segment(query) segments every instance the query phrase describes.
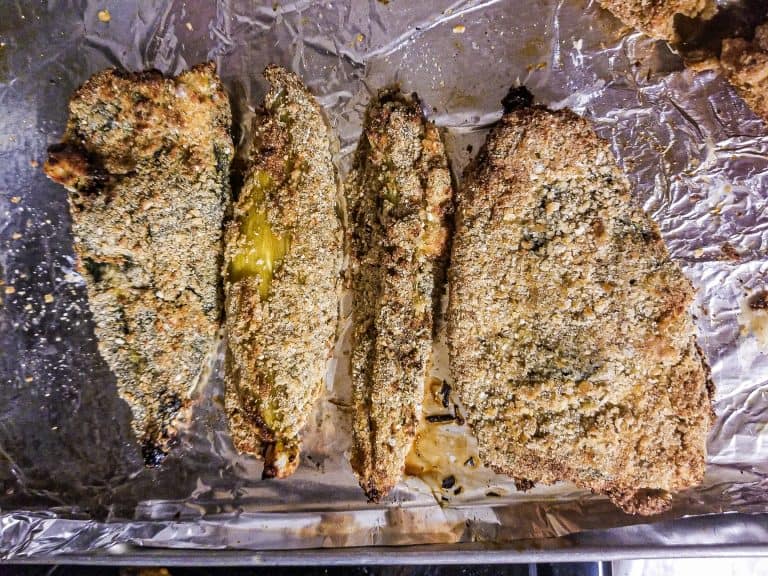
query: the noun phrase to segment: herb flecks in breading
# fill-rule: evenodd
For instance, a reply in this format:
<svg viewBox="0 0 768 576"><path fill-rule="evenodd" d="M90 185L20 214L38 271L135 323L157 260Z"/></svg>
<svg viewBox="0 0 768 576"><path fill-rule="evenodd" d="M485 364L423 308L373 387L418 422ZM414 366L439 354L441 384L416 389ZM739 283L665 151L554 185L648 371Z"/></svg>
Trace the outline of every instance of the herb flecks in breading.
<svg viewBox="0 0 768 576"><path fill-rule="evenodd" d="M448 234L448 217L452 209L451 180L443 145L438 129L424 119L417 100L390 90L381 93L369 107L348 188L350 265L350 276L353 299L352 367L354 421L351 463L369 499L376 500L387 494L402 476L406 457L413 441L420 416L424 386L432 340L435 302L438 298Z"/></svg>
<svg viewBox="0 0 768 576"><path fill-rule="evenodd" d="M695 342L693 323L687 309L695 293L677 264L670 259L656 225L631 199L629 183L616 164L607 143L597 137L587 122L569 111L551 112L541 108L528 108L505 114L467 174L458 202L450 275L448 327L452 374L485 463L520 480L547 483L565 480L607 495L627 512L651 515L669 506L670 493L699 484L704 474L706 436L712 419L708 389L708 371Z"/></svg>
<svg viewBox="0 0 768 576"><path fill-rule="evenodd" d="M228 345L225 405L236 450L265 458L264 477L284 477L292 474L300 462L300 433L321 390L337 320L337 283L341 260L341 231L335 208L338 194L335 170L332 161L331 134L316 100L295 75L273 65L264 71L271 88L253 123L254 133L243 187L226 232L226 249L224 266Z"/></svg>
<svg viewBox="0 0 768 576"><path fill-rule="evenodd" d="M51 148L45 170L49 177L67 187L79 271L86 281L99 349L116 378L118 391L132 409L134 433L140 441L146 464L156 464L164 458L176 433L174 423L202 369L207 352L218 331L221 312L219 277L223 218L229 199L229 164L234 150L229 133L231 121L229 102L212 64L203 64L170 79L155 72L131 74L108 69L93 76L73 95L64 142Z"/></svg>

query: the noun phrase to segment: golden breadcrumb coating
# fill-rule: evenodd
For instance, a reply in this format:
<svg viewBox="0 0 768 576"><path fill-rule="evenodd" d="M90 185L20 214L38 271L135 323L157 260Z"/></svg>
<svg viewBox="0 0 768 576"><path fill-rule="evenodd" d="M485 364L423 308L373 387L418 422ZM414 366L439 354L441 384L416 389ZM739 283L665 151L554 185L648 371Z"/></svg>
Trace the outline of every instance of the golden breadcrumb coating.
<svg viewBox="0 0 768 576"><path fill-rule="evenodd" d="M52 147L44 169L49 177L67 187L78 268L86 282L100 352L115 375L120 396L131 406L134 431L141 444L146 463L155 464L163 459L175 434L174 422L204 364L205 356L219 329L221 306L219 275L222 247L222 221L229 199L229 167L234 148L229 134L231 120L229 104L212 63L197 66L175 78L165 78L158 72L131 74L108 69L95 75L76 91L69 105L70 115L62 144Z"/></svg>
<svg viewBox="0 0 768 576"><path fill-rule="evenodd" d="M723 73L738 93L747 103L754 112L768 123L768 23L764 23L756 29L754 38L751 42L741 38L727 39L723 41L720 62Z"/></svg>
<svg viewBox="0 0 768 576"><path fill-rule="evenodd" d="M448 234L448 217L452 210L452 183L443 144L438 129L424 118L417 100L400 94L395 90L385 90L369 106L348 187L350 274L353 297L352 368L354 418L351 463L367 496L372 500L380 499L400 480L419 420L433 332L433 317L444 265Z"/></svg>
<svg viewBox="0 0 768 576"><path fill-rule="evenodd" d="M699 17L708 18L714 15L716 6L714 0L597 0L602 7L609 11L626 25L636 29L653 38L676 42L678 38L674 24L674 17L678 14L692 18Z"/></svg>
<svg viewBox="0 0 768 576"><path fill-rule="evenodd" d="M225 235L225 284L228 348L225 403L234 444L239 451L264 456L264 477L286 477L299 465L300 433L320 392L337 324L337 290L342 254L341 226L336 214L337 180L332 158L331 134L316 100L296 75L276 66L268 66L264 75L271 85L262 110L258 111L254 123L254 136L244 184Z"/></svg>
<svg viewBox="0 0 768 576"><path fill-rule="evenodd" d="M469 421L478 439L481 457L490 467L524 482L552 483L563 479L607 495L628 513L653 514L669 506L670 493L699 484L704 474L706 437L712 420L708 372L695 340L693 322L687 310L695 292L677 264L671 260L655 223L632 202L629 183L617 166L607 143L596 136L587 122L569 111L552 112L537 106L505 114L468 172L458 199L456 225L450 273L450 298L447 316L452 373Z"/></svg>

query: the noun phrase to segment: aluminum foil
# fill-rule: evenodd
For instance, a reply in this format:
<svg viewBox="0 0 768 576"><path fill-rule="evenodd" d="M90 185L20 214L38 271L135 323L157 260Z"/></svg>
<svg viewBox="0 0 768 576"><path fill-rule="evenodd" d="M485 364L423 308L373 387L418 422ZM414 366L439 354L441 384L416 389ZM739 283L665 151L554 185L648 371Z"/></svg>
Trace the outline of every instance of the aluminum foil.
<svg viewBox="0 0 768 576"><path fill-rule="evenodd" d="M645 520L623 514L602 498L565 484L518 492L508 479L483 471L461 479L468 488L459 495L443 491L436 474L407 477L383 504L367 504L343 455L348 446L344 333L330 364L327 387L307 428L300 471L285 481L260 481L260 462L234 453L216 397L221 391L221 343L212 343L210 379L190 392L195 402L182 427L181 444L160 469L145 469L130 431L128 407L118 398L114 380L97 351L82 278L75 273L65 190L45 179L41 169L47 146L59 140L65 124L68 97L92 74L110 65L175 74L196 63L214 59L231 97L237 138L247 139L250 114L266 89L260 70L273 61L298 72L318 97L341 141L338 163L343 174L348 168L367 101L378 88L398 82L405 91L418 93L429 118L444 128L456 180L501 113L500 101L511 85L526 84L542 105L570 108L592 120L634 182L637 198L659 223L669 248L699 292L693 311L716 386L716 423L709 437L705 485L678 495L664 519L728 511L768 511L768 313L748 306L768 285L768 131L724 81L712 72L691 73L667 45L628 31L593 2L570 0L294 1L219 0L212 2L100 0L29 2L3 0L0 11L0 300L0 554L7 558L102 551L123 552L132 546L213 549L275 549L467 542L501 542L615 527ZM463 439L463 450L473 450L465 429L446 427L444 434Z"/></svg>

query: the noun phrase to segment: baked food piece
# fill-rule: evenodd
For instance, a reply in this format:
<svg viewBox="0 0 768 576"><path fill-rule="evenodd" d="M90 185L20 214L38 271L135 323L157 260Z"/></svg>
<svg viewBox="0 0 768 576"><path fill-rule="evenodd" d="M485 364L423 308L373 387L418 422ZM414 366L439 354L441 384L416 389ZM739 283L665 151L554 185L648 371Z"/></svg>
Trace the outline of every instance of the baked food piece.
<svg viewBox="0 0 768 576"><path fill-rule="evenodd" d="M85 280L100 352L116 377L118 391L133 412L133 429L148 465L162 461L175 434L174 420L188 401L188 392L196 381L220 325L221 301L219 274L222 249L222 222L229 200L229 167L234 148L229 133L231 121L229 102L211 62L169 79L154 71L134 74L109 69L96 74L74 93L69 105L69 118L62 144L51 147L45 169L47 176L67 187L78 270Z"/></svg>
<svg viewBox="0 0 768 576"><path fill-rule="evenodd" d="M607 143L597 137L587 122L568 110L552 112L537 106L508 112L493 131L467 175L458 197L456 224L449 278L450 298L447 316L451 369L467 418L478 440L482 460L496 471L512 475L522 484L567 481L606 495L628 513L653 514L669 506L670 493L699 484L704 473L706 436L712 420L708 370L695 341L693 322L687 310L695 292L677 264L671 260L654 222L633 203L629 183L616 164Z"/></svg>
<svg viewBox="0 0 768 576"><path fill-rule="evenodd" d="M768 122L768 22L756 27L754 39L750 41L740 38L727 39L723 41L720 62L720 68L725 76L738 93L756 114Z"/></svg>
<svg viewBox="0 0 768 576"><path fill-rule="evenodd" d="M716 6L714 0L597 0L600 5L611 13L625 24L640 31L653 38L665 40L674 43L679 39L675 30L674 21L675 15L680 14L690 18L701 17L706 19L714 15Z"/></svg>
<svg viewBox="0 0 768 576"><path fill-rule="evenodd" d="M231 433L237 451L264 456L264 478L289 476L299 464L300 433L322 388L338 317L337 285L342 257L341 226L336 213L338 194L336 174L332 159L332 139L318 103L296 75L276 66L268 66L264 74L271 87L253 122L254 134L243 186L234 208L233 218L226 228L224 278L228 345L225 404Z"/></svg>
<svg viewBox="0 0 768 576"><path fill-rule="evenodd" d="M413 441L420 416L433 333L434 313L444 267L448 234L448 218L452 210L452 182L439 130L424 118L417 100L393 90L383 90L369 105L347 190L349 218L350 277L353 300L351 365L353 389L353 445L350 462L368 499L375 501L386 495L402 476L406 457Z"/></svg>

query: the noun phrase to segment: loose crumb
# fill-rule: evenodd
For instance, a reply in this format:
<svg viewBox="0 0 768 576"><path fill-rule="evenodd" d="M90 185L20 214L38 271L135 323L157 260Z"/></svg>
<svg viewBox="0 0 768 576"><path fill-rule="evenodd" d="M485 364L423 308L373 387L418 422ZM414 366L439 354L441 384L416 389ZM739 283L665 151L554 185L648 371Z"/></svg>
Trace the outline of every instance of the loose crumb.
<svg viewBox="0 0 768 576"><path fill-rule="evenodd" d="M111 15L109 11L110 10L105 9L98 12L97 16L100 22L105 23L107 23L111 21Z"/></svg>

